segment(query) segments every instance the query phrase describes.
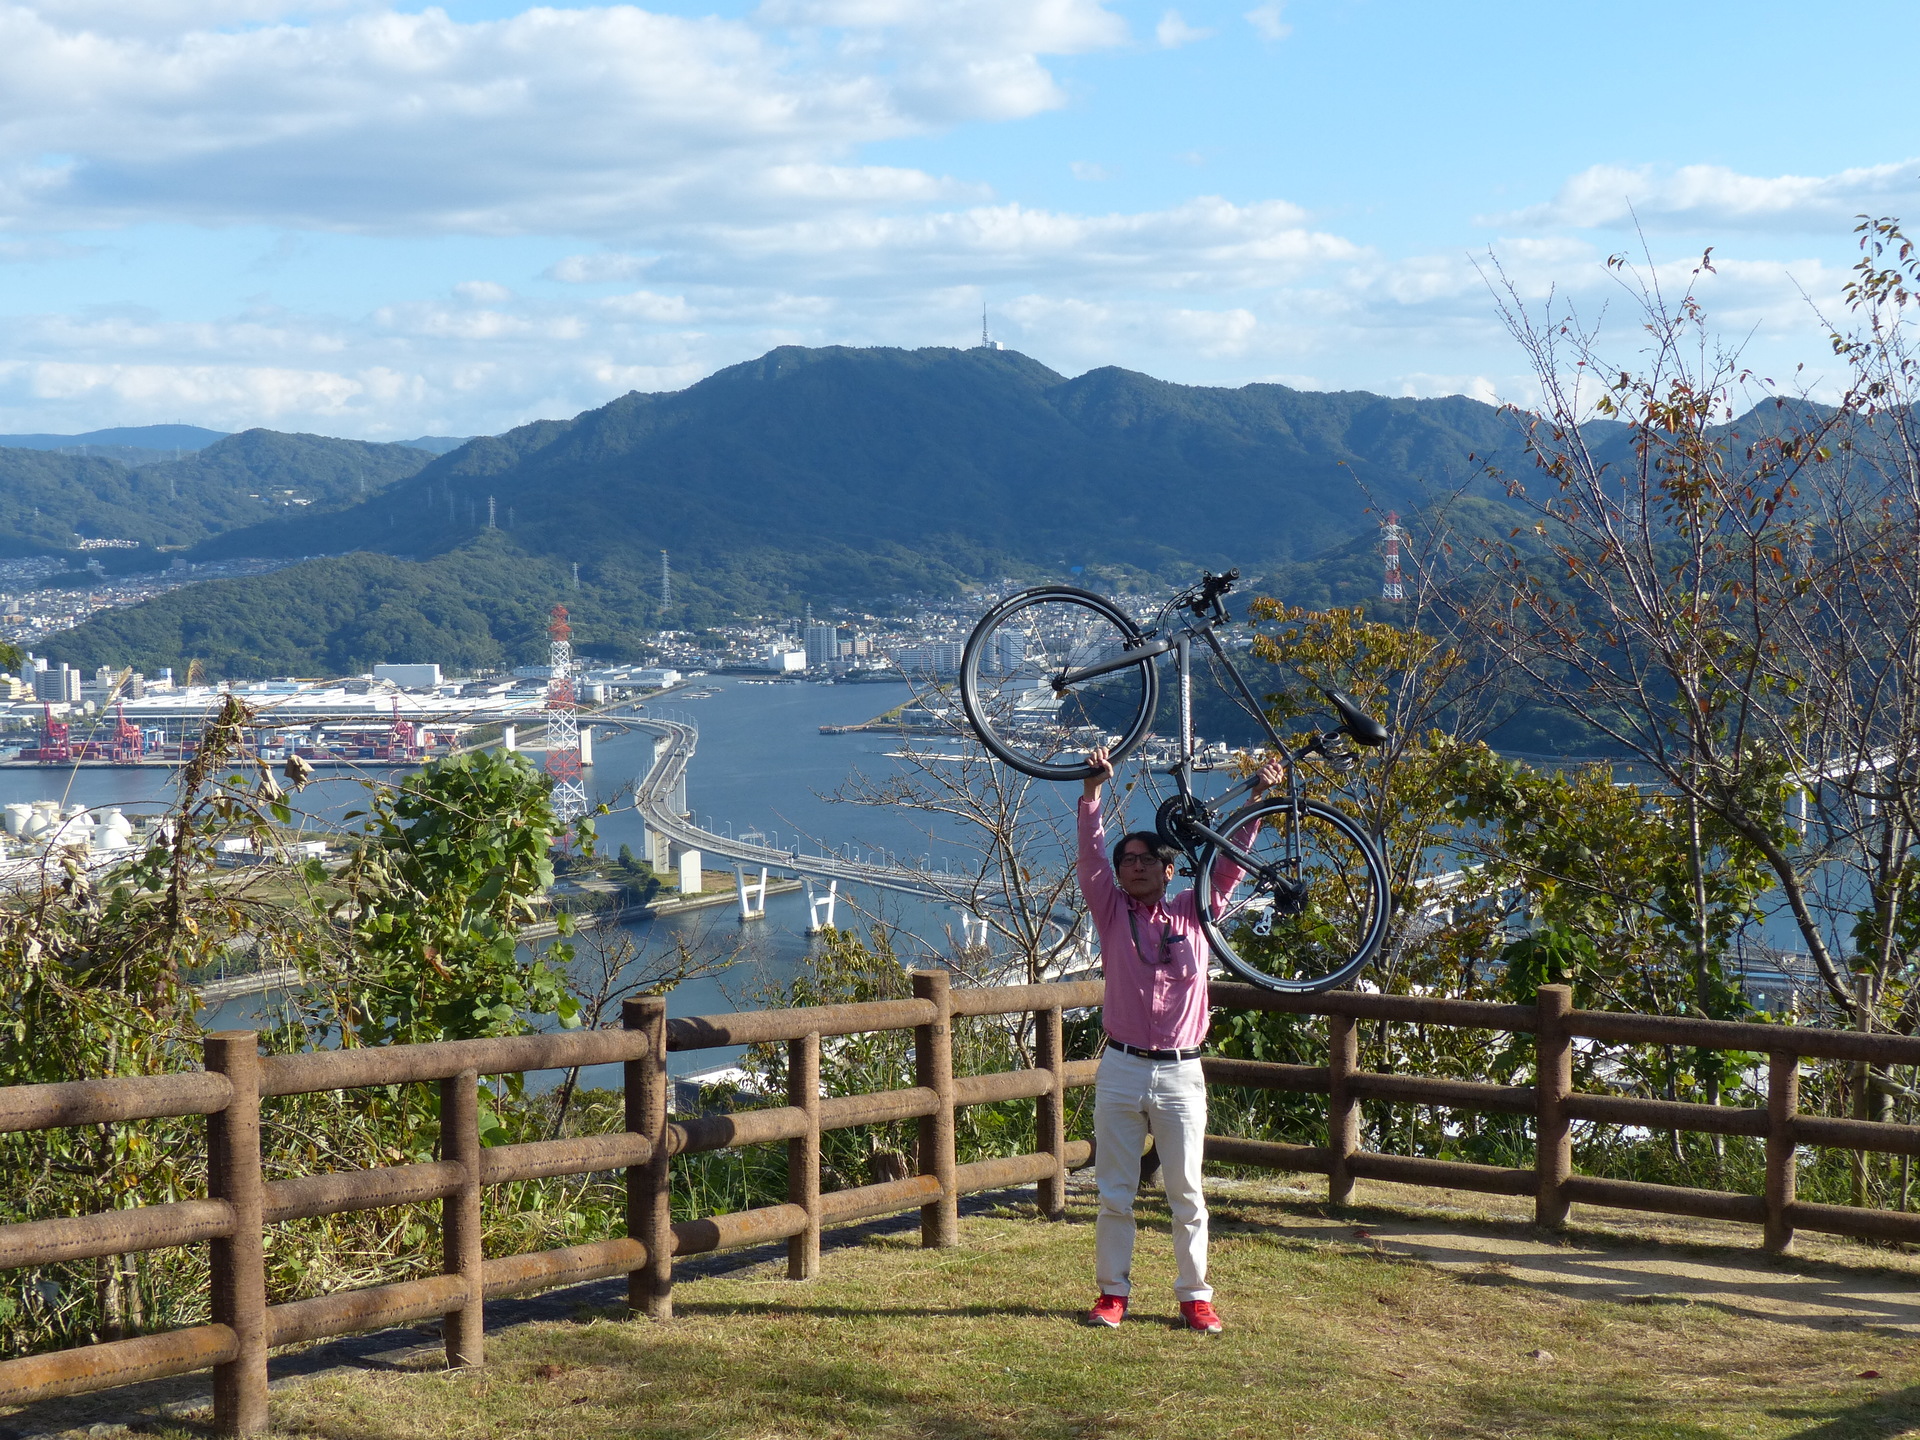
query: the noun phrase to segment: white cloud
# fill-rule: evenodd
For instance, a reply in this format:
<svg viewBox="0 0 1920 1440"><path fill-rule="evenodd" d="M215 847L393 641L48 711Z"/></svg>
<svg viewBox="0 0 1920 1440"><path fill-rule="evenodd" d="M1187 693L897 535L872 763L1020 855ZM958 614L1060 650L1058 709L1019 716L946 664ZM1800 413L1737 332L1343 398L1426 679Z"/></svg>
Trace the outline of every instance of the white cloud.
<svg viewBox="0 0 1920 1440"><path fill-rule="evenodd" d="M601 302L602 308L608 313L636 320L665 324L691 324L696 318L696 313L683 295L668 296L641 289L625 295L610 297Z"/></svg>
<svg viewBox="0 0 1920 1440"><path fill-rule="evenodd" d="M1124 43L1126 26L1097 0L969 0L938 6L878 3L771 4L755 20L689 19L624 6L528 10L504 19L460 23L437 8L411 13L366 6L294 21L268 0L220 0L207 24L178 31L137 23L137 7L100 2L64 7L0 6L0 226L70 228L157 219L383 232L609 233L694 215L773 216L844 205L980 198L982 191L910 168L847 163L855 147L966 121L1018 119L1065 103L1044 58ZM774 26L835 25L837 42L824 45Z"/></svg>
<svg viewBox="0 0 1920 1440"><path fill-rule="evenodd" d="M107 34L175 34L190 28L238 27L366 8L366 0L36 0L30 7L61 27Z"/></svg>
<svg viewBox="0 0 1920 1440"><path fill-rule="evenodd" d="M857 278L861 286L922 291L931 283L968 283L986 276L1059 279L1078 287L1130 284L1159 290L1271 283L1304 267L1355 257L1360 249L1342 236L1310 227L1305 211L1281 200L1238 204L1216 197L1199 197L1163 211L1085 215L1007 204L914 214L841 215L768 226L700 226L677 232L668 251L650 267L650 274L709 280L719 276L772 283L797 272L830 289L838 280ZM606 271L590 257L575 257L555 267L556 276L601 276Z"/></svg>
<svg viewBox="0 0 1920 1440"><path fill-rule="evenodd" d="M423 301L381 307L373 313L373 323L386 332L411 337L459 340L469 342L488 342L506 339L525 339L563 343L581 339L584 328L579 318L573 315L512 312L495 308L466 308Z"/></svg>
<svg viewBox="0 0 1920 1440"><path fill-rule="evenodd" d="M1122 45L1128 40L1127 23L1100 0L942 0L936 4L921 0L765 0L756 14L765 23L787 26L831 28L845 33L846 48L857 52L938 50L950 53L1018 52L1028 54L1076 54Z"/></svg>
<svg viewBox="0 0 1920 1440"><path fill-rule="evenodd" d="M551 266L546 273L546 278L577 284L618 282L637 279L658 262L659 256L610 252L598 254L568 256Z"/></svg>
<svg viewBox="0 0 1920 1440"><path fill-rule="evenodd" d="M289 414L305 420L346 415L353 401L374 390L387 402L400 397L407 385L397 376L356 376L320 370L230 365L82 364L53 362L0 365L0 386L18 386L34 399L57 402L83 401L91 408L104 404L138 414L257 415L252 423L269 425Z"/></svg>
<svg viewBox="0 0 1920 1440"><path fill-rule="evenodd" d="M1169 313L1165 322L1182 347L1209 358L1236 357L1248 353L1260 324L1250 309L1235 308L1226 310L1204 310L1180 309Z"/></svg>
<svg viewBox="0 0 1920 1440"><path fill-rule="evenodd" d="M1286 0L1270 0L1246 12L1243 17L1262 38L1270 42L1278 42L1291 35L1292 27L1281 20Z"/></svg>
<svg viewBox="0 0 1920 1440"><path fill-rule="evenodd" d="M1210 29L1190 26L1177 10L1169 9L1164 13L1155 29L1155 42L1162 49L1174 49L1208 38L1216 32Z"/></svg>
<svg viewBox="0 0 1920 1440"><path fill-rule="evenodd" d="M0 264L28 264L73 258L98 252L99 247L78 245L53 237L38 237L33 239L0 241Z"/></svg>
<svg viewBox="0 0 1920 1440"><path fill-rule="evenodd" d="M1848 228L1857 213L1911 210L1920 198L1920 159L1849 169L1825 176L1749 176L1718 165L1692 165L1664 171L1652 166L1597 165L1569 178L1552 201L1488 221L1518 228L1620 228L1636 224L1654 231L1727 232L1758 230L1833 232Z"/></svg>
<svg viewBox="0 0 1920 1440"><path fill-rule="evenodd" d="M1071 172L1075 179L1090 182L1104 181L1111 178L1110 173L1105 167L1095 162L1081 161L1073 161L1070 166Z"/></svg>
<svg viewBox="0 0 1920 1440"><path fill-rule="evenodd" d="M1498 379L1482 374L1436 374L1416 372L1398 377L1395 386L1398 395L1405 398L1430 398L1457 395L1463 395L1490 405L1500 405L1505 397L1529 387L1532 377L1509 376Z"/></svg>

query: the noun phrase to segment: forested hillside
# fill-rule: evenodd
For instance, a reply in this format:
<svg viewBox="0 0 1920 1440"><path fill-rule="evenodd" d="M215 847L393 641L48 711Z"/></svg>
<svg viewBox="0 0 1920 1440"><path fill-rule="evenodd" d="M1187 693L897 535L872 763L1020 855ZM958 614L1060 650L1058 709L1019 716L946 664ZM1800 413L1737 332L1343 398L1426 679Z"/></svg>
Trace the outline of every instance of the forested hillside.
<svg viewBox="0 0 1920 1440"><path fill-rule="evenodd" d="M391 657L426 656L462 670L521 662L544 647L549 610L556 601L580 602L556 563L523 560L506 565L499 541L483 542L424 564L371 553L304 562L266 575L186 586L141 605L114 610L48 644L60 659L97 664L111 655L136 664L184 666L187 659L200 658L214 675L236 677L355 674ZM616 592L581 610L602 612L633 600Z"/></svg>
<svg viewBox="0 0 1920 1440"><path fill-rule="evenodd" d="M1513 427L1491 407L1465 399L1393 400L1363 393L1319 394L1260 384L1233 390L1181 386L1110 368L1069 380L1015 351L782 349L672 394L631 394L570 421L546 421L468 443L362 507L226 535L200 549L204 556L317 553L366 546L419 556L449 551L487 526L487 505L523 551L585 561L675 553L691 568L723 568L743 549L792 556L825 539L877 553L894 546L977 575L1011 563L1053 567L1113 563L1155 573L1229 561L1256 568L1312 554L1355 534L1369 505L1413 509L1432 492L1472 481L1482 457L1512 446ZM865 578L854 574L839 593L858 594Z"/></svg>
<svg viewBox="0 0 1920 1440"><path fill-rule="evenodd" d="M119 569L144 569L166 564L154 547L183 547L284 514L317 514L357 503L419 470L433 455L410 445L378 444L257 429L222 438L178 460L132 467L107 459L26 448L0 448L0 552L30 554L72 549L78 538L140 540L144 552L103 552L102 557Z"/></svg>
<svg viewBox="0 0 1920 1440"><path fill-rule="evenodd" d="M569 564L515 552L504 533L491 531L446 554L420 562L372 552L306 561L269 574L186 586L144 603L105 612L84 626L52 637L43 646L52 658L90 667L103 663L183 667L197 657L217 676L328 675L363 672L373 664L399 658L423 658L461 670L525 663L545 658L550 607L564 602L573 613L576 651L615 662L643 659L642 635L656 617L658 573L610 563L582 567L580 585L574 589ZM819 561L865 567L878 584L886 562L837 549ZM938 568L911 572L917 577L952 577ZM738 593L751 593L752 577L741 575Z"/></svg>

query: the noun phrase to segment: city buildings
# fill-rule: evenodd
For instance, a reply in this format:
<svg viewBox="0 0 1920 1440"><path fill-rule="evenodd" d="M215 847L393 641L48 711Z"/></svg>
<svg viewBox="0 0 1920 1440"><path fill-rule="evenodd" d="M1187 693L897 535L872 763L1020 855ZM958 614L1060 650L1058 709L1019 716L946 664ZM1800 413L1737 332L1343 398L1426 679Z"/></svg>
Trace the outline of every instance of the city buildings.
<svg viewBox="0 0 1920 1440"><path fill-rule="evenodd" d="M34 698L38 701L70 705L82 703L82 675L80 671L63 663L50 667L45 660L41 660L31 671Z"/></svg>
<svg viewBox="0 0 1920 1440"><path fill-rule="evenodd" d="M387 681L399 688L408 690L425 689L437 689L442 683L441 666L437 663L386 663L374 665L371 678Z"/></svg>

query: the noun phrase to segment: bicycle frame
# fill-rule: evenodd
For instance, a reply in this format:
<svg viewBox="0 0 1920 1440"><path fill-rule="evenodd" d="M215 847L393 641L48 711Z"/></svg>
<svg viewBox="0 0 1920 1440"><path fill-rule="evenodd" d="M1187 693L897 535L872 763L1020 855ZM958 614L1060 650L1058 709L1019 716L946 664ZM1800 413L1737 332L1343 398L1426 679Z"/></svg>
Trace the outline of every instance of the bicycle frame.
<svg viewBox="0 0 1920 1440"><path fill-rule="evenodd" d="M1153 637L1117 658L1086 667L1063 671L1050 682L1057 694L1086 681L1171 654L1178 677L1180 749L1175 763L1165 773L1174 780L1188 816L1187 827L1202 844L1189 844L1183 836L1171 836L1196 867L1201 863L1201 851L1208 847L1238 863L1247 873L1265 876L1269 869L1231 840L1206 822L1239 794L1251 795L1258 782L1257 771L1210 802L1197 802L1192 789L1195 750L1192 721L1191 667L1193 638L1200 637L1220 661L1264 731L1274 753L1286 763L1287 797L1296 803L1288 823L1287 854L1298 857L1299 762L1306 752L1297 751L1282 740L1216 636L1210 619L1182 617L1178 633L1169 637Z"/></svg>

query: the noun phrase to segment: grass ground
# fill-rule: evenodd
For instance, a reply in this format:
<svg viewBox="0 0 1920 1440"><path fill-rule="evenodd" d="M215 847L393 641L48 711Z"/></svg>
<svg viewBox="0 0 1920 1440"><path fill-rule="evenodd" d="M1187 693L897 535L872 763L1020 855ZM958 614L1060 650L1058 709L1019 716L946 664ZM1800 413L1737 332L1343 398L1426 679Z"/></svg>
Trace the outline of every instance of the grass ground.
<svg viewBox="0 0 1920 1440"><path fill-rule="evenodd" d="M1092 1331L1077 1323L1092 1294L1092 1206L1078 1195L1067 1224L1043 1224L1013 1208L963 1221L962 1249L933 1253L891 1236L828 1253L820 1280L794 1285L766 1266L681 1284L671 1325L628 1321L609 1311L494 1334L485 1371L341 1372L274 1391L275 1434L381 1440L421 1437L930 1437L934 1440L1089 1440L1093 1437L1668 1437L1755 1436L1829 1440L1920 1433L1920 1338L1839 1309L1767 1315L1707 1291L1588 1299L1562 1285L1522 1283L1504 1263L1439 1265L1401 1253L1360 1224L1325 1219L1280 1188L1230 1185L1214 1201L1213 1277L1228 1332L1211 1338L1175 1330L1165 1212L1143 1202L1134 1314L1118 1332ZM1913 1293L1915 1276L1903 1258L1885 1269L1856 1247L1853 1269L1822 1269L1822 1295ZM1680 1268L1714 1261L1712 1239L1696 1237ZM1764 1262L1789 1283L1820 1268L1803 1262ZM1644 1251L1618 1250L1619 1263L1633 1271ZM1727 1263L1752 1268L1750 1247Z"/></svg>

